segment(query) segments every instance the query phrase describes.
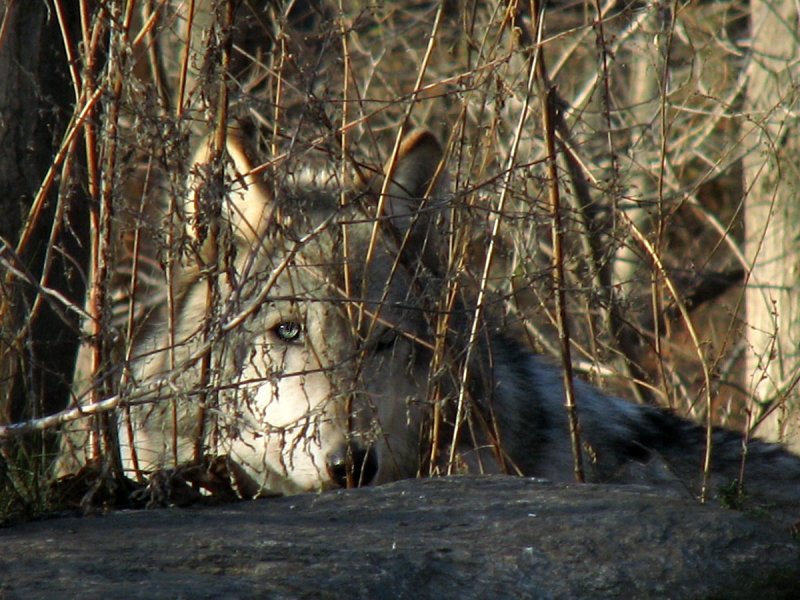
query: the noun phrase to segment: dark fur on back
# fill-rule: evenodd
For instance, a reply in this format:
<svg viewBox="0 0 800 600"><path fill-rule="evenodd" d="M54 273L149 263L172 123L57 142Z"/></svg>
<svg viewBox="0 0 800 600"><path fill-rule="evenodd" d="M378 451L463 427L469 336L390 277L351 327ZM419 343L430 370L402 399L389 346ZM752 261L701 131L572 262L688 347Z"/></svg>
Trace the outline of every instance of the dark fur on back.
<svg viewBox="0 0 800 600"><path fill-rule="evenodd" d="M695 498L701 498L707 437L706 428L664 409L636 404L607 395L589 384L575 380L584 465L588 481L656 485L670 492ZM511 463L520 473L565 482L574 481L561 369L544 358L527 355L520 345L501 336L492 338L493 361L495 365L494 390L489 402L501 433L501 441ZM717 427L712 430L712 449L707 497L717 499L727 506L762 509L772 516L791 522L800 520L800 458L778 445L755 440L746 441L736 432Z"/></svg>

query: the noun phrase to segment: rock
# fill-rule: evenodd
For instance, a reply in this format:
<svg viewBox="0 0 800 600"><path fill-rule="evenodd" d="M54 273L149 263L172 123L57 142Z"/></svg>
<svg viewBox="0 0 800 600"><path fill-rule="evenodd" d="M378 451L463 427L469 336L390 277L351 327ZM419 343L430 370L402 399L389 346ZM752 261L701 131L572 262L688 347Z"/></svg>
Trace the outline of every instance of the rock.
<svg viewBox="0 0 800 600"><path fill-rule="evenodd" d="M23 524L0 531L0 598L346 598L431 598L436 600L482 598L648 598L793 598L800 587L800 545L785 531L768 522L733 511L695 504L641 486L555 485L531 479L508 477L460 477L402 481L379 487L229 504L219 507L113 512L101 517L61 518Z"/></svg>

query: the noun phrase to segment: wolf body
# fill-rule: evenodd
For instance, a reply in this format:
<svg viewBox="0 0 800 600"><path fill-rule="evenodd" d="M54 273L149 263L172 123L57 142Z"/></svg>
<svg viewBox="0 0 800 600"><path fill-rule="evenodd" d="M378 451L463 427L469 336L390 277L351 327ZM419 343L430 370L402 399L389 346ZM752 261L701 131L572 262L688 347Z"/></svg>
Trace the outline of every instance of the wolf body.
<svg viewBox="0 0 800 600"><path fill-rule="evenodd" d="M440 255L448 224L439 143L430 132L420 131L407 136L396 157L375 180L345 195L341 186L304 181L291 186L268 186L253 172L254 160L234 131L228 134L224 198L214 249L202 238L201 215L212 181L207 176L211 142L205 142L194 159L192 193L183 211L198 250L175 277L173 318L164 301L147 319L134 347L133 383L148 392L144 402L130 402L130 430L122 419L119 432L125 469L146 472L198 457L198 451L228 456L241 495L293 493L353 485L372 485L431 472L515 473L558 481L575 481L561 368L529 353L490 324L482 323L467 349L475 305L468 301L447 299L446 275ZM575 391L587 480L654 484L696 497L700 492L706 440L706 429L664 411L615 398L577 379ZM742 472L743 438L719 428L712 435L712 494L732 484L743 472L753 491L769 490L769 499L789 505L800 498L800 460L776 445L750 441Z"/></svg>

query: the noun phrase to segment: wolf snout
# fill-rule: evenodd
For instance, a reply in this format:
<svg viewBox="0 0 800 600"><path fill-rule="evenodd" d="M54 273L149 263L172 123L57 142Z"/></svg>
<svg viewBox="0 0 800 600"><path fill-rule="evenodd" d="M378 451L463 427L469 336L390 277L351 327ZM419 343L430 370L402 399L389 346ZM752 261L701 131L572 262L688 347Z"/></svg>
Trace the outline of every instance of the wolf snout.
<svg viewBox="0 0 800 600"><path fill-rule="evenodd" d="M371 448L365 448L358 444L350 443L328 454L326 461L326 467L329 475L336 484L342 487L360 487L369 485L376 477L378 469L378 461L375 450Z"/></svg>

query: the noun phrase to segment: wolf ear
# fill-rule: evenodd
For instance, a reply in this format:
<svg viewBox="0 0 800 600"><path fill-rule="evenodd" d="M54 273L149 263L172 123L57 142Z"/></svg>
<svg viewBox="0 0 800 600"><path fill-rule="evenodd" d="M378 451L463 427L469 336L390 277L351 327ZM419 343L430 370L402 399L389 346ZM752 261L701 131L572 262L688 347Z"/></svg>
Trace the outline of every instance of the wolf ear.
<svg viewBox="0 0 800 600"><path fill-rule="evenodd" d="M438 182L433 178L442 178L438 173L443 154L442 148L436 136L427 130L416 130L407 135L401 144L392 177L393 190L398 192L397 196L420 199L425 197L427 192L436 191L429 188L435 188ZM387 164L383 172L388 173L391 169L391 164Z"/></svg>
<svg viewBox="0 0 800 600"><path fill-rule="evenodd" d="M234 234L239 241L248 244L258 242L264 232L269 221L273 205L273 194L260 176L253 173L255 161L251 160L252 153L244 139L239 132L232 128L226 134L225 181L226 189L220 215L229 223ZM212 136L207 136L200 145L193 158L188 185L190 192L190 197L185 209L188 224L193 222L200 211L199 205L210 196L206 190L208 167L212 159L213 140ZM192 237L197 237L195 227L190 227Z"/></svg>
<svg viewBox="0 0 800 600"><path fill-rule="evenodd" d="M442 148L437 138L428 130L418 130L409 134L401 143L393 169L390 159L383 171L391 177L391 183L387 187L388 195L384 204L385 212L395 227L404 232L414 223L416 214L421 205L433 210L427 214L435 213L442 192L446 186L446 177L441 166L443 155ZM431 221L426 218L421 221Z"/></svg>

